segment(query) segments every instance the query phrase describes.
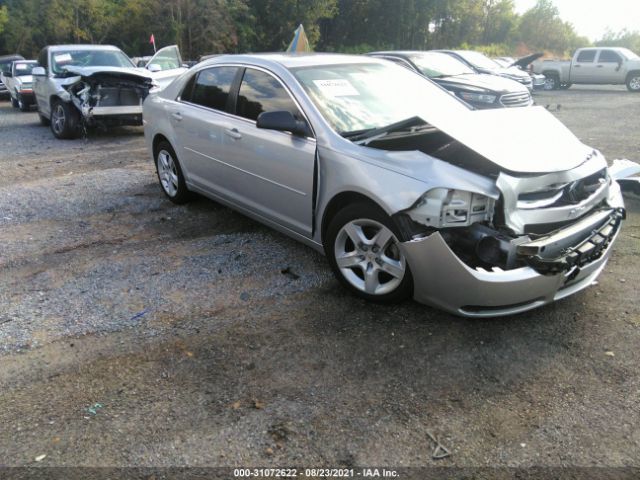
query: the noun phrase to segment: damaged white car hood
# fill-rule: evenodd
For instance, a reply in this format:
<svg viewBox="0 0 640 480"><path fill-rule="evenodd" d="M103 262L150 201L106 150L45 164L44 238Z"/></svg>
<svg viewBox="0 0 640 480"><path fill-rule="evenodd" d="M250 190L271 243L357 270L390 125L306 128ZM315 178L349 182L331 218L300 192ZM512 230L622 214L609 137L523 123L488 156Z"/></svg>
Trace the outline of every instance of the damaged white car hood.
<svg viewBox="0 0 640 480"><path fill-rule="evenodd" d="M453 115L435 109L427 113L420 112L421 118L495 164L511 172L526 173L548 173L573 169L585 162L593 155L593 149L583 144L568 128L542 107L528 107L523 108L458 111Z"/></svg>
<svg viewBox="0 0 640 480"><path fill-rule="evenodd" d="M137 77L142 80L152 80L153 78L152 74L146 70L141 68L102 67L104 66L88 67L83 67L71 66L64 69L71 74L84 77L90 77L97 74L107 74L115 77L120 76L126 78Z"/></svg>

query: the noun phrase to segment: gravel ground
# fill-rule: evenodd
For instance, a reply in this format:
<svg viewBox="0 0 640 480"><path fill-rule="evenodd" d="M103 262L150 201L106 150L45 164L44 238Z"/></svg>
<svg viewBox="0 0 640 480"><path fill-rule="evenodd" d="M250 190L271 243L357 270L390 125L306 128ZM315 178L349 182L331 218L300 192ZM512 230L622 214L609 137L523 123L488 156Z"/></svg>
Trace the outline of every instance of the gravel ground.
<svg viewBox="0 0 640 480"><path fill-rule="evenodd" d="M0 466L336 466L555 467L640 467L639 349L640 325L637 286L640 282L640 199L628 196L629 217L598 285L558 303L511 318L467 321L411 302L385 307L365 303L344 292L333 278L322 255L205 198L178 208L162 197L138 127L92 133L87 140L56 141L33 113L20 113L4 101L0 105L0 358ZM607 157L640 160L639 127L640 99L617 87L573 88L566 92L543 92L536 97L587 143L600 149ZM450 450L451 457L434 461L428 431Z"/></svg>

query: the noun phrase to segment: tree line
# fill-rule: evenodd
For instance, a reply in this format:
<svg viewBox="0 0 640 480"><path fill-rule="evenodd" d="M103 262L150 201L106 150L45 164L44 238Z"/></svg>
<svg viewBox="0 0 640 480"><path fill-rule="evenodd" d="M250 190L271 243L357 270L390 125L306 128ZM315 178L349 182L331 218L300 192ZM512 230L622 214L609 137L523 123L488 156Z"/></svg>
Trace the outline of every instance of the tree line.
<svg viewBox="0 0 640 480"><path fill-rule="evenodd" d="M477 48L493 55L517 55L535 51L545 51L559 56L566 55L575 48L590 45L589 40L578 35L571 24L562 20L551 0L539 0L535 6L521 15L516 13L513 0L0 0L0 53L20 53L26 57L34 57L44 45L66 43L99 43L116 45L132 56L147 55L154 53L148 38L153 33L158 47L171 44L178 44L185 59L196 59L202 54L281 51L288 45L298 24L303 24L310 42L316 51L326 51L358 53L372 50L389 49ZM608 33L603 42L622 45L640 38L638 34L632 32Z"/></svg>

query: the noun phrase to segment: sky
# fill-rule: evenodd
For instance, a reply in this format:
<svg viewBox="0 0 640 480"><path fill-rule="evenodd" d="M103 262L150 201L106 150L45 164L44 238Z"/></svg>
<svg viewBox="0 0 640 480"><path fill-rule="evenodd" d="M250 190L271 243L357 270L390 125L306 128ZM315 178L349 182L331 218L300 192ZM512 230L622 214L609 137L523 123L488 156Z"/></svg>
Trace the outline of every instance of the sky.
<svg viewBox="0 0 640 480"><path fill-rule="evenodd" d="M593 40L598 40L604 35L608 27L616 32L626 28L631 31L640 30L640 0L552 0L559 10L561 18L573 24L577 33ZM523 13L536 4L536 0L514 0L517 13Z"/></svg>

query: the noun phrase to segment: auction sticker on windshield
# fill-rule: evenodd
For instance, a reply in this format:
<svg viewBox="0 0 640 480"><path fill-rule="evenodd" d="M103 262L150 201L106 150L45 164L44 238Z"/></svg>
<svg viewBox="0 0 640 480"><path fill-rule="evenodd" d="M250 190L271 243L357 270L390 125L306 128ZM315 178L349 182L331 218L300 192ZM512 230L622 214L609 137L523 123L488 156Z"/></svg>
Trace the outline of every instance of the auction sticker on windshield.
<svg viewBox="0 0 640 480"><path fill-rule="evenodd" d="M326 80L313 80L314 83L322 93L324 96L329 97L354 96L358 96L359 93L347 79L328 79Z"/></svg>
<svg viewBox="0 0 640 480"><path fill-rule="evenodd" d="M55 61L59 63L63 62L67 62L72 61L72 58L70 54L69 53L66 53L62 54L54 55L54 57Z"/></svg>
<svg viewBox="0 0 640 480"><path fill-rule="evenodd" d="M15 67L16 70L27 70L27 68L28 68L26 64L16 64Z"/></svg>

